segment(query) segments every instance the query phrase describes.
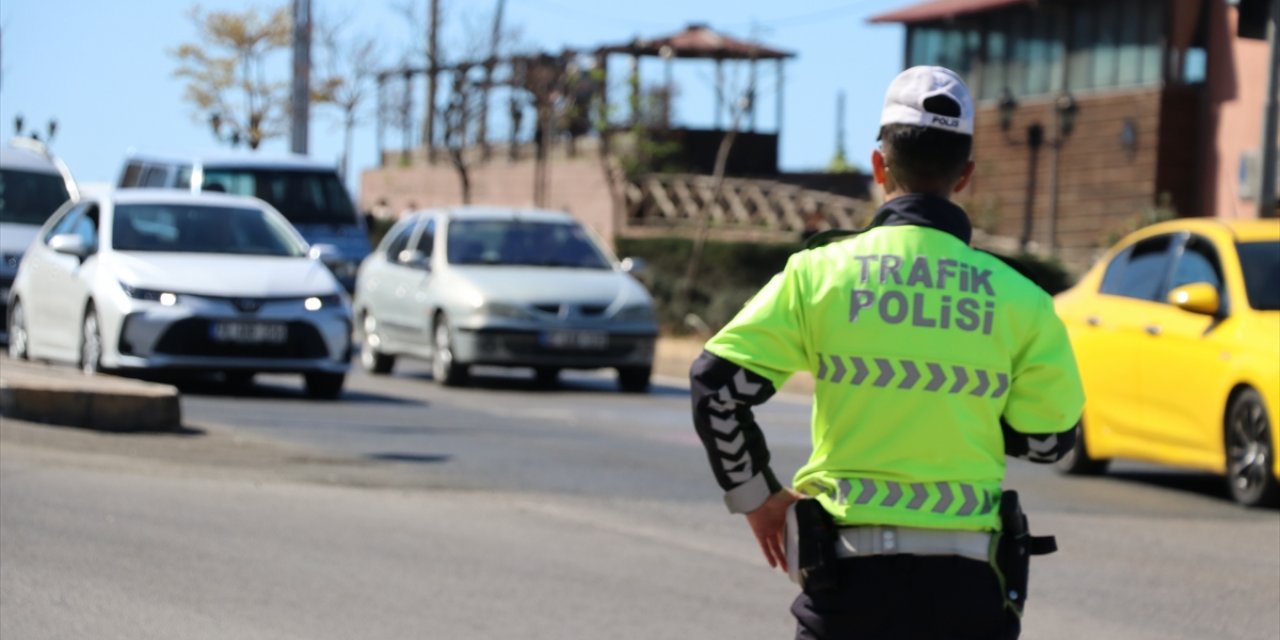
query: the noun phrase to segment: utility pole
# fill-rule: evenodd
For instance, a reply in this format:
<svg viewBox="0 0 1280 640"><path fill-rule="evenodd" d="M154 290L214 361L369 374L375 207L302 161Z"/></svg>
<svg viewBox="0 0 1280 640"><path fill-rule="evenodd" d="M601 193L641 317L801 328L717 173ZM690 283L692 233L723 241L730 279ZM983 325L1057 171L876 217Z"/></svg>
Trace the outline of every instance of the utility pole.
<svg viewBox="0 0 1280 640"><path fill-rule="evenodd" d="M427 52L427 77L425 114L423 130L423 144L426 148L428 160L434 162L435 158L435 136L436 102L438 71L438 53L439 0L429 0Z"/></svg>
<svg viewBox="0 0 1280 640"><path fill-rule="evenodd" d="M292 82L290 102L291 129L290 134L292 152L304 155L308 153L311 62L310 58L312 25L310 0L293 0L292 5L293 31L293 49Z"/></svg>
<svg viewBox="0 0 1280 640"><path fill-rule="evenodd" d="M847 160L845 149L845 140L846 136L845 127L845 92L842 90L837 93L836 118L836 143L835 156L842 160Z"/></svg>
<svg viewBox="0 0 1280 640"><path fill-rule="evenodd" d="M1261 143L1261 171L1260 190L1258 200L1258 218L1276 217L1277 165L1277 95L1280 72L1280 0L1272 0L1267 30L1270 52L1267 91L1267 96L1264 108L1263 132Z"/></svg>

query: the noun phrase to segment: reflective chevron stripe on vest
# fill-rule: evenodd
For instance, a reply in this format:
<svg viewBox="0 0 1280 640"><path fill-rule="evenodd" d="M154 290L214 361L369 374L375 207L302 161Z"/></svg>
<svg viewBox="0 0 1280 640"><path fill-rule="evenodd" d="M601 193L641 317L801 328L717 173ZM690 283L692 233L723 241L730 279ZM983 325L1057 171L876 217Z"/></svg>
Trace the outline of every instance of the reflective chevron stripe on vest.
<svg viewBox="0 0 1280 640"><path fill-rule="evenodd" d="M841 479L838 483L838 493L833 500L842 506L850 504L901 508L907 510L959 516L986 515L994 512L998 504L998 485L995 491L972 484L955 482L925 483L902 483L891 481L878 481L864 478L855 480Z"/></svg>
<svg viewBox="0 0 1280 640"><path fill-rule="evenodd" d="M979 397L988 396L993 399L1001 398L1009 389L1009 375L1005 372L931 362L921 362L909 359L898 359L896 369L893 360L882 358L866 359L856 356L827 355L818 353L819 368L815 375L817 380L837 384L844 382L853 386L867 385L877 387L888 387L897 377L898 367L905 373L895 386L900 389L908 390L918 388L924 391L957 394L963 392ZM873 370L878 373L873 379L868 379ZM922 371L927 371L928 377L922 376ZM971 380L975 383L973 387L968 387ZM846 372L851 374L846 381Z"/></svg>

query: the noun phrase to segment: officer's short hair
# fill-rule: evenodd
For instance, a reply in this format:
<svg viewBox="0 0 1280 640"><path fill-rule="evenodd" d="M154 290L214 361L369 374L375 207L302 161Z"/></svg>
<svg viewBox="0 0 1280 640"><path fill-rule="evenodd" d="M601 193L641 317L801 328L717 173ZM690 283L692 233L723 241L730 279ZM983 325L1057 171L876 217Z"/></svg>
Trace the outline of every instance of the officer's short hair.
<svg viewBox="0 0 1280 640"><path fill-rule="evenodd" d="M972 150L972 136L919 125L890 124L882 127L879 136L881 151L885 158L891 185L904 192L929 192L949 191L950 186L962 176Z"/></svg>

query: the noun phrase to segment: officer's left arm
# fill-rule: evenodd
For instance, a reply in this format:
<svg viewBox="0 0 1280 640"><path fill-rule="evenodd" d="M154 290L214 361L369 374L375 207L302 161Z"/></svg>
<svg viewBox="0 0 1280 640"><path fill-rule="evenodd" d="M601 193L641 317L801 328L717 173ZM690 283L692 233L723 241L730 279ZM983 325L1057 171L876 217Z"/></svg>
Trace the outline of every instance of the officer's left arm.
<svg viewBox="0 0 1280 640"><path fill-rule="evenodd" d="M725 503L732 513L747 513L756 509L783 487L769 466L770 456L763 433L751 409L769 399L795 371L808 368L803 335L804 320L799 288L797 258L793 257L784 272L776 276L749 301L734 319L709 341L690 371L694 426L707 452L714 475L725 493Z"/></svg>
<svg viewBox="0 0 1280 640"><path fill-rule="evenodd" d="M1008 400L1001 421L1007 455L1042 463L1054 462L1071 450L1075 442L1074 427L1080 418L1084 399L1083 389L1068 335L1048 296L1043 296L1039 303L1031 334L1015 357L1013 364L1013 379Z"/></svg>

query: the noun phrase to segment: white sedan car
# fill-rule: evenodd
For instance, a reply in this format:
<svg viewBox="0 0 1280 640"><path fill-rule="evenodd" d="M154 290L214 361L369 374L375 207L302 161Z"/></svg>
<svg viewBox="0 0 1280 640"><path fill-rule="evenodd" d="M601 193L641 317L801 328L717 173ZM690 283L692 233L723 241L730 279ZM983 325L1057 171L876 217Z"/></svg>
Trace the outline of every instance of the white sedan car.
<svg viewBox="0 0 1280 640"><path fill-rule="evenodd" d="M639 261L614 259L578 221L564 212L470 207L446 210L416 212L401 219L359 269L354 307L363 338L360 363L372 373L390 373L397 356L413 356L431 360L434 380L448 386L465 382L472 364L532 368L542 383L553 383L562 369L614 368L623 391L640 392L649 389L657 328L651 295L629 272Z"/></svg>
<svg viewBox="0 0 1280 640"><path fill-rule="evenodd" d="M140 189L104 193L64 205L46 222L21 264L9 298L10 357L76 362L87 374L101 369L221 372L230 380L247 383L256 372L303 373L308 394L321 399L340 396L350 359L351 311L345 292L319 257L327 255L325 246L311 248L279 213L258 199L214 194L196 195L176 191Z"/></svg>

